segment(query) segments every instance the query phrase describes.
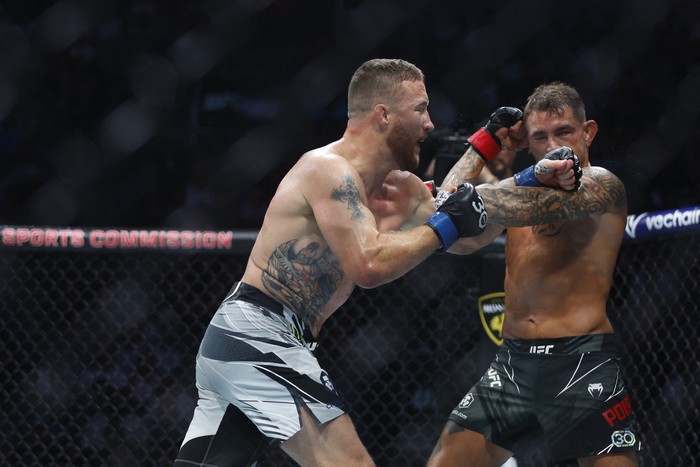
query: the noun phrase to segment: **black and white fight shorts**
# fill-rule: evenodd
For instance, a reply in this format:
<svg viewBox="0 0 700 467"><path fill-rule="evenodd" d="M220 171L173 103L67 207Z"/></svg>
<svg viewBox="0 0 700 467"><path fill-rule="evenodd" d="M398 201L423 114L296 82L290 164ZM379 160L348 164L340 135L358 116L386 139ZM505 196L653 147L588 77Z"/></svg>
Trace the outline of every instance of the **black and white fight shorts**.
<svg viewBox="0 0 700 467"><path fill-rule="evenodd" d="M342 403L327 373L320 366L310 347L316 344L309 342L308 332L295 314L254 287L238 282L233 288L213 317L202 340L196 361L196 381L199 397L198 404L174 465L180 466L205 465L218 466L251 465L265 444L285 441L301 429L299 407L306 407L319 423L325 423L345 413Z"/></svg>
<svg viewBox="0 0 700 467"><path fill-rule="evenodd" d="M634 416L622 372L616 338L612 333L554 339L530 340L505 340L489 368L476 385L472 387L449 416L449 420L460 426L483 434L490 441L518 455L518 442L535 432L544 434L552 458L555 462L622 451L639 451L641 447L634 425Z"/></svg>

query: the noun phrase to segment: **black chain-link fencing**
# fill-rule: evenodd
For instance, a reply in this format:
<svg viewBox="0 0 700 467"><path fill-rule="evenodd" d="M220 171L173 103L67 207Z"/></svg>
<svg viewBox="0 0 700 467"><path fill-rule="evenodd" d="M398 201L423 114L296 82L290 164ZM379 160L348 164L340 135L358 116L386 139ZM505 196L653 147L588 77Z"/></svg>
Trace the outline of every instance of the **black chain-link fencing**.
<svg viewBox="0 0 700 467"><path fill-rule="evenodd" d="M0 350L1 364L0 464L12 466L170 466L178 450L195 405L194 361L199 341L213 312L245 267L246 254L154 251L63 251L0 249ZM358 432L379 466L424 466L449 412L482 373L484 329L476 312L484 254L465 257L437 254L401 279L373 290L359 290L324 326L317 355L347 402ZM700 454L699 286L700 233L623 244L616 273L608 312L625 346L626 372L643 446L642 466L694 465ZM549 466L543 445L534 444L532 453L517 460L520 467ZM295 465L277 449L258 464L262 467Z"/></svg>

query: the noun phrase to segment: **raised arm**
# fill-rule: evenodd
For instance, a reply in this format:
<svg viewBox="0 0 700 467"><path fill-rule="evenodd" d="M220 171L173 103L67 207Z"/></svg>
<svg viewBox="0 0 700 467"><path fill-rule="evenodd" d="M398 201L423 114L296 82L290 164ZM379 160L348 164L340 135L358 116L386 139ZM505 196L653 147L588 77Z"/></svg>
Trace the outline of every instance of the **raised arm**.
<svg viewBox="0 0 700 467"><path fill-rule="evenodd" d="M526 134L522 119L522 112L518 109L510 107L501 107L493 113L486 124L471 136L465 152L447 174L436 196L436 206L440 206L459 184L466 182L471 183L478 179L487 161L493 159L500 151L514 151L524 146ZM577 160L569 148L560 148L551 152L535 165L529 167L510 178L500 182L498 186L509 187L521 186L528 187L538 187L547 186L570 190L576 189L581 175ZM460 239L449 251L458 254L469 254L489 244L501 234L508 225L501 221L498 211L502 207L493 200L485 200L487 212L497 217L491 219L484 232L477 236ZM485 185L480 185L478 190L480 194Z"/></svg>
<svg viewBox="0 0 700 467"><path fill-rule="evenodd" d="M462 183L476 183L487 161L492 159L503 150L515 151L524 145L526 134L522 119L522 110L512 107L501 107L492 113L485 125L468 138L468 143L464 154L455 164L445 177L442 183L441 190L438 194L438 200L445 197L445 193L449 193Z"/></svg>

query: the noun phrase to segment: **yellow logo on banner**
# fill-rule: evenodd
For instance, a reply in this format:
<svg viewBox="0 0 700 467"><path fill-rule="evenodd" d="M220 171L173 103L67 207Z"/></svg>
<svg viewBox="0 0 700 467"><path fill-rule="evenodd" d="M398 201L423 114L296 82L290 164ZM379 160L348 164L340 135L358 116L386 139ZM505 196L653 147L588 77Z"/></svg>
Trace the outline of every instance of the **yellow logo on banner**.
<svg viewBox="0 0 700 467"><path fill-rule="evenodd" d="M489 337L496 345L500 346L503 342L502 329L503 329L505 306L505 292L496 292L479 297L478 304L479 317L486 332Z"/></svg>

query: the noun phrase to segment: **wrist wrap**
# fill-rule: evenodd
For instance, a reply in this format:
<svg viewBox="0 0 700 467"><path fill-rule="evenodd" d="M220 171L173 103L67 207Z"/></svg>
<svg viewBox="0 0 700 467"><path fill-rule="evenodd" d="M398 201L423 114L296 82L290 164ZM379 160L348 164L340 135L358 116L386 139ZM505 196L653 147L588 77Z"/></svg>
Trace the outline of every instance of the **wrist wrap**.
<svg viewBox="0 0 700 467"><path fill-rule="evenodd" d="M443 212L436 212L434 215L427 219L426 224L433 229L443 245L436 251L443 252L450 248L452 244L458 240L459 236L456 226L447 214Z"/></svg>
<svg viewBox="0 0 700 467"><path fill-rule="evenodd" d="M539 187L543 186L536 177L534 170L534 166L529 166L529 167L515 174L514 178L516 186L522 186Z"/></svg>
<svg viewBox="0 0 700 467"><path fill-rule="evenodd" d="M483 158L488 161L497 155L502 149L499 141L482 127L468 138L469 142L478 154Z"/></svg>
<svg viewBox="0 0 700 467"><path fill-rule="evenodd" d="M435 185L435 184L434 180L430 180L428 181L424 181L424 183L426 186L431 192L434 198L437 194L437 188Z"/></svg>

